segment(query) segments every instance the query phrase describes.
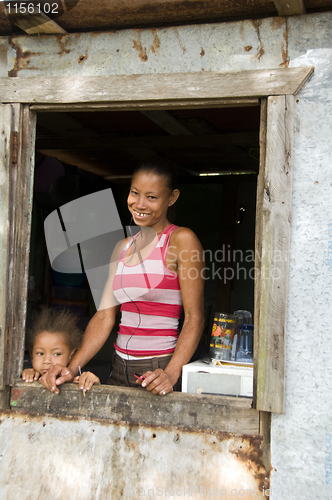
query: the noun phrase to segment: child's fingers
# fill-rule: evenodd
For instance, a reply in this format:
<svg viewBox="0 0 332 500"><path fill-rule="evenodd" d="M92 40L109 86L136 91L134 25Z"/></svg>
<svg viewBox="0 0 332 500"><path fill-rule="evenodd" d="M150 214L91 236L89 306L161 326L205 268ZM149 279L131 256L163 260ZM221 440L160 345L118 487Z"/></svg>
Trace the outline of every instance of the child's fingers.
<svg viewBox="0 0 332 500"><path fill-rule="evenodd" d="M79 375L75 377L73 381L73 383L79 383L79 380L80 376Z"/></svg>
<svg viewBox="0 0 332 500"><path fill-rule="evenodd" d="M22 378L25 382L30 383L34 381L34 380L38 380L39 376L40 376L39 372L34 372L36 371L32 368L28 369L23 370L22 374ZM38 374L37 378L35 378L37 374Z"/></svg>
<svg viewBox="0 0 332 500"><path fill-rule="evenodd" d="M41 375L42 374L37 371L35 371L34 380L38 380L40 377Z"/></svg>
<svg viewBox="0 0 332 500"><path fill-rule="evenodd" d="M96 384L100 384L100 380L97 376L90 372L85 372L80 376L79 383L80 389L84 391L91 389L92 385Z"/></svg>

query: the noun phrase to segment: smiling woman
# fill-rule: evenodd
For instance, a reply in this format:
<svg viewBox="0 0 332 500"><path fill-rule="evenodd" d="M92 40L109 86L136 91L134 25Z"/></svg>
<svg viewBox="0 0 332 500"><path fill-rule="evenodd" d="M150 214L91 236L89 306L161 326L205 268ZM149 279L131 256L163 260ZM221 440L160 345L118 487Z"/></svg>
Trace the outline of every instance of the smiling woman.
<svg viewBox="0 0 332 500"><path fill-rule="evenodd" d="M109 269L109 275L98 311L87 326L81 347L75 354L68 367L58 364L49 370L40 380L48 388L57 393L59 384L73 380L80 366L84 366L98 351L107 339L115 323L117 312L121 303L121 321L116 341L112 370L108 383L114 385L141 387L155 394L164 395L180 388L180 378L183 365L189 362L196 349L204 326L203 273L203 254L201 245L195 234L189 229L172 225L170 210L180 195L179 190L175 187L176 173L172 163L165 159L155 157L141 164L134 172L127 202L133 220L141 229L136 235L121 241L114 250ZM180 332L178 326L183 306L184 312L184 322ZM197 259L197 253L202 257Z"/></svg>

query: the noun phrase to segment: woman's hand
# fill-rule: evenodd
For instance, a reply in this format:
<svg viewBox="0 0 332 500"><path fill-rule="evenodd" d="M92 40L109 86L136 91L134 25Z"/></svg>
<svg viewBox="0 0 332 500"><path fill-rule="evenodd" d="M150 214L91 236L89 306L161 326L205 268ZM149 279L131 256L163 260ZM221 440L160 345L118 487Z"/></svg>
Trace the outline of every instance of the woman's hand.
<svg viewBox="0 0 332 500"><path fill-rule="evenodd" d="M60 393L58 386L66 382L71 382L74 380L76 373L73 373L70 368L60 365L53 365L39 380L45 387L56 394Z"/></svg>
<svg viewBox="0 0 332 500"><path fill-rule="evenodd" d="M91 372L87 371L89 372L83 372L80 376L76 376L73 382L79 384L79 387L82 391L85 396L85 392L91 389L92 385L96 384L100 384L100 380L96 375Z"/></svg>
<svg viewBox="0 0 332 500"><path fill-rule="evenodd" d="M27 369L23 370L22 375L22 379L26 382L30 383L38 380L41 374L39 372L32 368Z"/></svg>
<svg viewBox="0 0 332 500"><path fill-rule="evenodd" d="M153 394L164 395L173 391L173 386L176 382L172 383L171 378L164 370L158 368L152 372L150 371L145 372L142 376L142 379L144 376L144 382L139 379L135 382L142 385L141 386L145 388Z"/></svg>

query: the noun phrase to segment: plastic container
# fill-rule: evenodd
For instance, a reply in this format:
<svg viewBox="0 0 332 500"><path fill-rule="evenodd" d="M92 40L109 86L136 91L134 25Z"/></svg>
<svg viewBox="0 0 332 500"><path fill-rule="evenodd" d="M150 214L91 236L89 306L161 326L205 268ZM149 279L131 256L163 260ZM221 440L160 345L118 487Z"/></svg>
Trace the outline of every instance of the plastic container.
<svg viewBox="0 0 332 500"><path fill-rule="evenodd" d="M239 343L239 347L236 353L236 361L238 362L253 363L253 336L254 326L250 324L241 324L239 326L240 338Z"/></svg>
<svg viewBox="0 0 332 500"><path fill-rule="evenodd" d="M219 360L231 360L232 347L236 326L236 317L230 314L220 313L215 313L214 317L214 321L212 330L210 344L210 349L209 354L211 358Z"/></svg>
<svg viewBox="0 0 332 500"><path fill-rule="evenodd" d="M237 323L236 328L236 332L235 332L233 344L231 358L232 361L235 361L236 357L236 354L239 349L240 343L240 336L239 325L242 324L252 324L252 316L251 312L244 310L237 310L233 313L236 318Z"/></svg>

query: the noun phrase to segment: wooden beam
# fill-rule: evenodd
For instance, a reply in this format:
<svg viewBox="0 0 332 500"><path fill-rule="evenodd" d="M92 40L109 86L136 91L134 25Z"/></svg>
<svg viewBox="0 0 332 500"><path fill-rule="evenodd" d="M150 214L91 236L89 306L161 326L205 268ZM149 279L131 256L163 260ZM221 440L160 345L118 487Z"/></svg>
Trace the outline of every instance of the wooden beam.
<svg viewBox="0 0 332 500"><path fill-rule="evenodd" d="M8 291L9 257L10 207L10 177L12 154L13 141L14 137L12 131L12 105L0 105L0 176L1 180L0 185L0 225L1 229L0 234L0 309L0 390L4 390L7 381L5 371L8 365L6 362L7 354L8 331L7 326Z"/></svg>
<svg viewBox="0 0 332 500"><path fill-rule="evenodd" d="M259 98L245 98L233 99L229 98L194 99L187 99L185 103L175 100L164 100L157 103L154 101L137 101L129 102L115 101L107 103L99 102L95 103L91 102L82 103L60 104L31 104L29 109L40 112L52 112L56 111L69 112L75 112L82 111L86 112L105 111L132 111L156 109L177 110L186 108L187 109L228 108L242 106L259 106Z"/></svg>
<svg viewBox="0 0 332 500"><path fill-rule="evenodd" d="M30 13L28 12L24 13L16 12L14 5L14 2L9 2L6 6L6 15L11 22L30 35L39 34L67 34L67 31L50 18L41 10L34 6L34 12ZM33 4L28 2L26 3L21 2L17 4L20 9L20 6L27 8L28 5L32 6ZM43 3L41 3L41 8L43 8Z"/></svg>
<svg viewBox="0 0 332 500"><path fill-rule="evenodd" d="M95 131L89 128L84 126L80 121L72 117L65 113L53 113L52 115L48 114L42 114L38 115L38 124L45 128L58 134L63 137L71 138L75 137L79 137L83 139L83 142L87 138L96 138L100 135Z"/></svg>
<svg viewBox="0 0 332 500"><path fill-rule="evenodd" d="M141 113L166 131L171 135L194 135L190 130L183 125L167 111L161 110L158 111L142 110Z"/></svg>
<svg viewBox="0 0 332 500"><path fill-rule="evenodd" d="M256 408L263 411L284 413L285 367L285 339L288 287L290 237L291 219L291 200L294 122L294 100L293 96L268 97L267 103L266 152L265 162L263 203L260 209L262 235L260 243L260 248L256 247L256 263L260 259L260 275L256 277L259 282L257 291L260 295L256 298L260 305L259 310L255 315L255 342L258 335L258 345L255 349L257 390Z"/></svg>
<svg viewBox="0 0 332 500"><path fill-rule="evenodd" d="M13 130L17 135L17 160L12 159L10 175L10 204L11 210L9 244L9 274L7 291L8 295L7 304L7 325L10 340L8 344L9 353L6 385L12 385L15 379L20 376L23 365L26 315L27 307L27 289L28 277L31 222L34 168L36 113L30 111L28 106L16 104L13 106Z"/></svg>
<svg viewBox="0 0 332 500"><path fill-rule="evenodd" d="M274 0L274 3L277 10L279 16L284 16L301 15L306 13L305 5L304 4L303 0Z"/></svg>
<svg viewBox="0 0 332 500"><path fill-rule="evenodd" d="M127 150L131 148L136 149L155 149L162 150L166 149L195 148L193 147L208 148L225 147L229 148L239 145L246 147L252 147L258 145L258 134L254 132L248 132L244 133L238 133L207 135L197 136L192 135L178 136L161 136L129 137L91 138L86 137L84 138L78 137L78 134L70 139L56 138L37 138L36 145L37 150L56 150L69 151L77 149L82 150L96 149L97 150ZM48 117L48 123L52 121L52 115L43 115ZM40 115L38 115L38 123L40 123Z"/></svg>
<svg viewBox="0 0 332 500"><path fill-rule="evenodd" d="M17 381L11 395L11 406L13 410L31 413L40 413L58 416L77 416L111 422L124 422L134 425L141 424L164 427L176 427L188 430L196 430L228 432L255 435L259 435L259 412L251 408L251 399L219 396L210 396L180 393L173 392L162 398L140 389L111 386L95 386L83 396L82 391L74 384L65 384L61 386L60 393L56 395L46 389L38 382L28 384L22 381Z"/></svg>
<svg viewBox="0 0 332 500"><path fill-rule="evenodd" d="M203 104L205 99L213 98L218 99L246 97L250 98L272 95L295 94L314 70L310 68L281 68L270 70L258 70L224 73L215 72L135 75L82 77L67 77L0 78L0 94L3 103L12 102L48 104L66 104L92 102L133 102L137 101L153 103L158 110L159 103L165 100L180 101L184 104L191 99L199 101Z"/></svg>

